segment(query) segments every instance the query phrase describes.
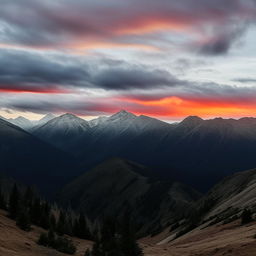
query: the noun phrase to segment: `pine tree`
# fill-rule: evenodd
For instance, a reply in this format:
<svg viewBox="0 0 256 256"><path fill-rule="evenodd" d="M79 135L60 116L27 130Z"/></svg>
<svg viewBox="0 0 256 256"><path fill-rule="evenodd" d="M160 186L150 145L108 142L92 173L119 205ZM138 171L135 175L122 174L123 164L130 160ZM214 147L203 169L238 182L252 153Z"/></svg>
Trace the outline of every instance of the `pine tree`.
<svg viewBox="0 0 256 256"><path fill-rule="evenodd" d="M48 247L49 246L53 248L55 248L56 244L56 240L54 239L56 239L54 231L51 229L50 229L47 234L48 243Z"/></svg>
<svg viewBox="0 0 256 256"><path fill-rule="evenodd" d="M101 236L100 241L102 249L104 252L109 253L111 252L118 247L116 237L116 223L114 219L109 217L104 220L101 231Z"/></svg>
<svg viewBox="0 0 256 256"><path fill-rule="evenodd" d="M80 238L85 239L91 239L91 236L90 231L87 225L86 219L83 213L80 213L80 214L79 218L75 220L73 227L73 231L74 235Z"/></svg>
<svg viewBox="0 0 256 256"><path fill-rule="evenodd" d="M13 187L10 197L9 202L9 214L10 218L15 219L16 219L19 213L20 202L20 198L19 194L16 183Z"/></svg>
<svg viewBox="0 0 256 256"><path fill-rule="evenodd" d="M20 209L19 215L17 217L16 225L22 229L22 230L26 231L30 231L31 229L31 225L29 213L28 209L22 209L21 211Z"/></svg>
<svg viewBox="0 0 256 256"><path fill-rule="evenodd" d="M66 229L67 225L66 214L62 211L60 211L59 218L58 220L56 229L59 235L64 235L66 233L67 229L67 227Z"/></svg>
<svg viewBox="0 0 256 256"><path fill-rule="evenodd" d="M56 229L56 219L53 213L52 215L51 213L50 218L50 228L54 230Z"/></svg>
<svg viewBox="0 0 256 256"><path fill-rule="evenodd" d="M99 239L96 240L94 244L91 252L91 256L104 256L108 255L115 256L143 256L143 251L139 246L136 240L135 233L130 216L126 214L123 221L119 223L115 220L111 218L104 219L102 226L100 234Z"/></svg>
<svg viewBox="0 0 256 256"><path fill-rule="evenodd" d="M31 220L33 224L38 225L40 224L41 216L41 203L40 198L35 198L33 201L31 209Z"/></svg>
<svg viewBox="0 0 256 256"><path fill-rule="evenodd" d="M32 206L32 204L34 196L33 189L32 191L31 187L27 187L26 191L24 195L24 206L28 207L26 208L31 208Z"/></svg>
<svg viewBox="0 0 256 256"><path fill-rule="evenodd" d="M47 202L43 202L40 208L41 208L41 216L39 225L45 229L49 229L50 227L50 213L51 209L48 203Z"/></svg>
<svg viewBox="0 0 256 256"><path fill-rule="evenodd" d="M120 243L121 249L125 256L131 256L129 255L138 256L142 256L143 254L142 250L139 246L136 240L134 227L133 226L130 215L127 213L126 213L123 220L122 225L121 236Z"/></svg>
<svg viewBox="0 0 256 256"><path fill-rule="evenodd" d="M66 219L65 235L66 234L70 236L73 236L73 220L71 215L69 215Z"/></svg>
<svg viewBox="0 0 256 256"><path fill-rule="evenodd" d="M0 209L6 210L7 208L5 198L2 192L1 185L0 188Z"/></svg>

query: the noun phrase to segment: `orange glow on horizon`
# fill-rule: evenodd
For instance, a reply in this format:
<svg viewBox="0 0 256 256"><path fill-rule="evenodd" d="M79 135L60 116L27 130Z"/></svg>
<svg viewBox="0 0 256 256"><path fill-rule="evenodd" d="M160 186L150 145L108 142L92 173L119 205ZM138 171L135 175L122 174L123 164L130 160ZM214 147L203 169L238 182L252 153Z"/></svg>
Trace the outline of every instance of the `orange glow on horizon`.
<svg viewBox="0 0 256 256"><path fill-rule="evenodd" d="M119 99L127 102L137 104L133 107L131 107L131 111L137 114L142 115L140 114L152 116L159 118L165 118L169 119L173 118L177 119L181 119L187 116L194 115L204 118L222 117L229 118L240 118L246 116L255 116L256 110L256 103L251 103L251 104L240 102L223 102L215 101L210 99L206 100L190 100L184 99L177 97L168 97L163 99L157 100L151 100L147 101L129 98Z"/></svg>

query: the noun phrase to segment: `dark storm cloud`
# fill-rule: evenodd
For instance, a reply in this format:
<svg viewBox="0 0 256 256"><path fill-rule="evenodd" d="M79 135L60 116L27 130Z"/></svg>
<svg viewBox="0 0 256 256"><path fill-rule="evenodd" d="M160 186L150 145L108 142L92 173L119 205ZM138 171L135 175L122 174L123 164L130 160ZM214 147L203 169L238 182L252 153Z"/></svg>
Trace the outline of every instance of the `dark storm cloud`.
<svg viewBox="0 0 256 256"><path fill-rule="evenodd" d="M208 102L212 101L216 102L225 103L232 103L234 104L238 102L241 103L242 101L245 105L247 104L256 103L255 94L256 96L256 88L241 87L225 85L214 83L199 83L192 81L185 81L179 86L170 88L165 90L145 91L130 91L124 92L121 98L135 99L141 101L159 101L169 97L176 97L184 99L189 101Z"/></svg>
<svg viewBox="0 0 256 256"><path fill-rule="evenodd" d="M83 96L79 97L75 97L70 95L68 96L63 95L62 97L55 95L36 95L32 97L28 95L24 95L19 97L12 97L8 98L8 94L7 97L3 98L2 99L0 95L0 110L6 109L10 109L16 111L27 112L25 111L36 113L43 114L51 112L54 113L66 113L64 112L74 113L78 115L96 115L100 113L110 113L116 111L118 108L118 104L113 100L101 98L91 99Z"/></svg>
<svg viewBox="0 0 256 256"><path fill-rule="evenodd" d="M117 68L109 69L102 71L95 77L94 82L99 86L106 89L123 90L127 88L130 89L147 89L157 87L164 87L175 86L180 85L181 81L171 75L169 72L161 70L148 70L141 67L129 67L125 68Z"/></svg>
<svg viewBox="0 0 256 256"><path fill-rule="evenodd" d="M227 27L223 26L217 27L219 28L214 29L214 35L212 36L208 39L199 46L199 52L206 55L222 55L228 53L228 52L233 45L239 40L242 35L246 30L248 26L248 23L243 23L243 21L242 21L238 24L232 24Z"/></svg>
<svg viewBox="0 0 256 256"><path fill-rule="evenodd" d="M17 44L39 47L68 47L79 43L88 44L92 41L126 43L138 42L146 44L152 42L142 35L158 29L185 30L189 27L221 27L226 28L229 24L249 22L254 20L255 14L255 2L252 0L196 0L171 1L165 0L142 0L138 1L134 0L125 1L115 0L101 1L101 2L89 0L82 1L78 0L73 1L69 0L44 1L34 0L22 0L16 1L2 0L0 11L0 40L2 43ZM217 54L225 53L232 44L231 38L221 38L202 47L202 53ZM216 33L213 31L212 36Z"/></svg>
<svg viewBox="0 0 256 256"><path fill-rule="evenodd" d="M49 55L45 56L38 54L33 54L21 51L12 51L0 50L0 89L5 90L41 92L53 90L60 90L80 88L84 89L93 88L98 88L108 90L130 90L135 88L140 89L159 88L179 85L180 81L168 72L163 70L154 69L144 66L129 65L124 62L116 62L108 60L99 62L104 63L105 68L100 68L98 63L94 63L88 59L84 60L73 58L67 59L61 56L53 56Z"/></svg>
<svg viewBox="0 0 256 256"><path fill-rule="evenodd" d="M83 82L88 80L90 75L84 66L82 67L77 63L72 63L70 62L66 63L61 59L56 59L38 54L31 54L27 52L17 51L12 51L0 50L0 88L5 89L26 91L27 90L35 91L45 90L63 85L80 86Z"/></svg>
<svg viewBox="0 0 256 256"><path fill-rule="evenodd" d="M220 38L215 41L211 42L209 42L203 45L200 50L200 53L210 55L219 55L226 54L229 50L233 42L233 40L229 38Z"/></svg>

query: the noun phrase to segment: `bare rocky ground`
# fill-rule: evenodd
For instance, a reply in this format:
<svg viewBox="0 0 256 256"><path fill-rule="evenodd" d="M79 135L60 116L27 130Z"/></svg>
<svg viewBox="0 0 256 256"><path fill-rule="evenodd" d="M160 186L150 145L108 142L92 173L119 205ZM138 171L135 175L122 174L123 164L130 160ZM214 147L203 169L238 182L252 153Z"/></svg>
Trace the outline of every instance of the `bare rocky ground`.
<svg viewBox="0 0 256 256"><path fill-rule="evenodd" d="M256 240L254 236L256 233L256 222L243 226L240 225L240 220L224 225L218 225L202 229L199 228L173 241L168 242L166 231L152 238L143 238L140 242L146 256L224 256L256 256ZM35 226L31 232L25 232L17 228L14 222L6 217L6 212L0 210L0 256L63 256L67 254L60 253L52 249L43 247L36 244L36 242L40 234L43 230ZM86 249L92 246L92 242L74 238L73 240L77 247L77 251L76 256L83 256Z"/></svg>

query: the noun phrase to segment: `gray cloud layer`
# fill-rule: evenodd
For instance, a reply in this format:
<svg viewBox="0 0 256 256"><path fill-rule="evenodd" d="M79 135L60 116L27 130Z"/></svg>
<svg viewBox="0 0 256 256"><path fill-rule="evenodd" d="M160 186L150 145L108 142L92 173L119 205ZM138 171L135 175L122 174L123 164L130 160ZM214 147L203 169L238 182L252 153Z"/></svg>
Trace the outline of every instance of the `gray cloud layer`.
<svg viewBox="0 0 256 256"><path fill-rule="evenodd" d="M211 39L205 41L199 52L212 55L226 53L236 39L241 33L239 24L248 24L255 21L256 5L254 0L184 0L180 1L154 0L131 0L127 1L111 0L100 2L89 0L57 0L53 1L43 0L22 0L16 1L2 0L0 12L0 41L7 43L39 47L67 47L78 42L90 42L91 39L101 41L128 43L152 43L147 36L142 33L138 35L124 31L134 30L138 29L138 31L148 25L153 27L156 22L181 26L198 28L202 33ZM161 46L161 42L155 39L154 44ZM239 25L239 30L234 25L234 24ZM243 30L248 26L246 25Z"/></svg>
<svg viewBox="0 0 256 256"><path fill-rule="evenodd" d="M94 63L89 59L82 61L76 58L70 58L67 63L61 56L57 57L45 56L38 54L31 54L27 52L19 51L12 51L0 50L0 89L10 89L24 91L28 90L37 91L51 89L67 89L77 87L84 89L93 88L99 88L109 90L120 90L143 89L174 86L178 85L180 81L165 70L154 69L144 66L129 65L125 62L111 62L106 60L105 63L110 63L103 68L100 68L100 63Z"/></svg>

